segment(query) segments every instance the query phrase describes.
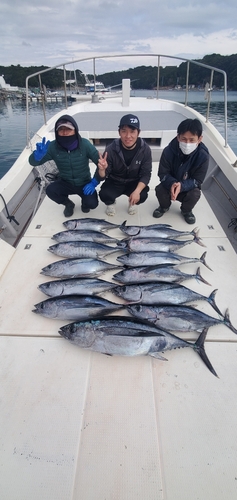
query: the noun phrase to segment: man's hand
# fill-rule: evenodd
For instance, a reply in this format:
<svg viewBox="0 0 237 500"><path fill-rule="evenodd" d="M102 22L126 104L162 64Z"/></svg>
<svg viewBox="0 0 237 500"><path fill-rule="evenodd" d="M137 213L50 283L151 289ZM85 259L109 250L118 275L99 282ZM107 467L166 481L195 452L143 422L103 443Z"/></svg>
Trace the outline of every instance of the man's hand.
<svg viewBox="0 0 237 500"><path fill-rule="evenodd" d="M101 154L99 151L98 169L100 177L105 177L107 166L108 168L107 157L107 152L102 155Z"/></svg>
<svg viewBox="0 0 237 500"><path fill-rule="evenodd" d="M40 161L46 154L50 143L49 139L46 143L46 139L44 136L41 143L36 143L36 150L33 152L35 160L38 161Z"/></svg>
<svg viewBox="0 0 237 500"><path fill-rule="evenodd" d="M181 183L179 182L175 182L177 183L173 183L171 187L171 200L174 201L178 198L177 197L181 190Z"/></svg>

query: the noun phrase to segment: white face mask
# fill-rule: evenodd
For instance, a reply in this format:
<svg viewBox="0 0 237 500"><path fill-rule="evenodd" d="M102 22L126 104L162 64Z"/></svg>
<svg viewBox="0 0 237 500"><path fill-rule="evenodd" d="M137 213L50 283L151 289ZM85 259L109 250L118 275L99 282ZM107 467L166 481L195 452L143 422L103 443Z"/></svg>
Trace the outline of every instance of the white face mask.
<svg viewBox="0 0 237 500"><path fill-rule="evenodd" d="M198 143L193 143L179 142L179 146L181 150L184 155L188 155L195 151L198 145Z"/></svg>

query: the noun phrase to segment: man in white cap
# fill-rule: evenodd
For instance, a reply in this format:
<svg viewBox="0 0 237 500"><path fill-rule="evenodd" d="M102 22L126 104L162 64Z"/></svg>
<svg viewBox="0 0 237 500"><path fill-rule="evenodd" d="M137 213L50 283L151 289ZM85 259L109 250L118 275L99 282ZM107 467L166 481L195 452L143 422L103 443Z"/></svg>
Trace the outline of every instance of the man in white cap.
<svg viewBox="0 0 237 500"><path fill-rule="evenodd" d="M144 140L139 137L140 131L140 123L138 117L132 114L127 114L121 118L118 128L120 138L114 140L106 149L104 155L104 162L99 163L95 174L100 181L105 180L101 187L99 194L100 200L106 204L106 214L110 216L115 215L115 207L116 199L122 195L126 195L129 200L128 214L132 215L136 213L136 205L144 203L147 198L149 189L148 185L150 180L152 167L151 149Z"/></svg>

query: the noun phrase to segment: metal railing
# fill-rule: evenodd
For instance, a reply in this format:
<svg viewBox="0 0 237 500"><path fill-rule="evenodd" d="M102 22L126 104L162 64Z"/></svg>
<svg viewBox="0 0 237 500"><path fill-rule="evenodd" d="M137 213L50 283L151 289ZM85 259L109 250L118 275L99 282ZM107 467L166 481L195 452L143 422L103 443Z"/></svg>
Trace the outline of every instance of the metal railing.
<svg viewBox="0 0 237 500"><path fill-rule="evenodd" d="M103 59L110 59L119 58L123 59L128 58L157 58L157 79L156 90L157 88L156 96L159 100L159 94L160 86L159 84L160 78L161 58L177 60L187 63L185 93L185 101L184 105L187 106L188 100L190 64L193 64L210 70L210 77L209 88L207 94L207 105L206 120L209 121L211 94L214 72L219 73L223 75L223 86L224 108L224 131L225 147L227 147L227 76L226 72L218 68L201 63L197 61L174 56L150 53L148 54L142 54L117 54L75 59L34 73L30 75L26 78L26 134L27 146L29 147L30 140L29 133L29 80L34 77L38 76L40 87L42 90L41 75L42 75L55 69L63 68L64 76L64 90L65 104L66 110L68 105L67 100L66 75L66 67L70 67L70 65L75 65L75 63L82 63L92 61L93 66L94 94L96 93L96 61ZM47 124L44 97L42 103L45 124Z"/></svg>

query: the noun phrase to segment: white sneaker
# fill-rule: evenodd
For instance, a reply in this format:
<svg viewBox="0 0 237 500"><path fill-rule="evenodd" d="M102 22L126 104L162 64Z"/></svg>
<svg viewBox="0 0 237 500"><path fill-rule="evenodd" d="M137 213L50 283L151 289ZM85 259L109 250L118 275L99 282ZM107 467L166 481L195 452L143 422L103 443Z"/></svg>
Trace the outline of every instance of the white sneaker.
<svg viewBox="0 0 237 500"><path fill-rule="evenodd" d="M135 215L137 212L137 206L135 205L129 205L128 210L128 214L131 215Z"/></svg>
<svg viewBox="0 0 237 500"><path fill-rule="evenodd" d="M114 216L116 212L115 207L115 203L110 205L109 204L106 208L106 211L105 211L108 216Z"/></svg>

